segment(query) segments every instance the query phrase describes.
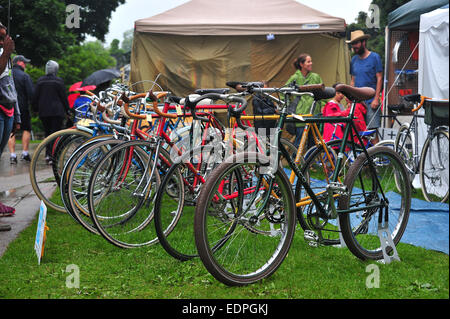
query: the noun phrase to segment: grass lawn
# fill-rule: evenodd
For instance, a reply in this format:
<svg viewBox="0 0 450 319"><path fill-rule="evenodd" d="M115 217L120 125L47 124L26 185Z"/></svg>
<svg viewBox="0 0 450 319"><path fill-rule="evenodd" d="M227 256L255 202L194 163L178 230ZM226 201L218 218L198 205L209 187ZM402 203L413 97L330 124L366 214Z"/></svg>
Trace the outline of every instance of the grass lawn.
<svg viewBox="0 0 450 319"><path fill-rule="evenodd" d="M273 276L255 284L243 287L228 287L215 280L205 269L199 259L183 262L179 262L168 255L159 245L131 250L120 249L110 244L100 236L89 233L68 215L49 210L47 218L48 230L44 256L40 266L33 248L36 232L37 220L19 235L0 259L0 298L74 298L118 298L207 299L211 298L236 299L304 299L449 299L449 255L401 243L398 248L401 261L387 265L373 262L363 262L357 259L345 248L325 247L311 248L304 242L302 231L298 231L288 256L282 265ZM79 288L67 287L66 282L72 283L73 265L79 268ZM379 271L379 288L368 288L366 282L373 283L374 264Z"/></svg>

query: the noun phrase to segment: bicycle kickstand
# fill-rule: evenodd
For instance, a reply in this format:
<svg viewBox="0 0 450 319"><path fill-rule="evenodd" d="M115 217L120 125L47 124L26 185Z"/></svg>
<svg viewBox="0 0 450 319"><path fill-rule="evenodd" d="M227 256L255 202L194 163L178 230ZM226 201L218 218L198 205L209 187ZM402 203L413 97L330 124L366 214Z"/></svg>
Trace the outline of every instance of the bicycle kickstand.
<svg viewBox="0 0 450 319"><path fill-rule="evenodd" d="M391 233L389 230L389 228L387 217L383 222L379 220L378 225L378 234L380 241L383 254L383 260L378 261L385 264L389 264L394 260L401 261L398 254L395 244L393 241ZM391 254L388 254L387 249L392 248ZM387 215L387 207L385 207L386 213Z"/></svg>

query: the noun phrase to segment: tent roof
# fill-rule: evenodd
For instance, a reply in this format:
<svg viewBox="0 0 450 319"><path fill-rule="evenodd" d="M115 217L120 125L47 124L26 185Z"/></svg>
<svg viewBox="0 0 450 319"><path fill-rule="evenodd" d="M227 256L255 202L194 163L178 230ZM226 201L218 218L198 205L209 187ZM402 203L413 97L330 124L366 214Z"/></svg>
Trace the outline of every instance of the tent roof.
<svg viewBox="0 0 450 319"><path fill-rule="evenodd" d="M388 14L388 25L389 29L414 30L418 30L419 26L420 19L420 15L441 7L447 4L448 6L448 0L412 0L393 11Z"/></svg>
<svg viewBox="0 0 450 319"><path fill-rule="evenodd" d="M184 4L157 15L135 21L135 28L137 32L185 35L254 35L281 34L318 33L331 32L345 32L345 19L331 16L306 6L294 0L232 0L222 1L200 0L192 0Z"/></svg>

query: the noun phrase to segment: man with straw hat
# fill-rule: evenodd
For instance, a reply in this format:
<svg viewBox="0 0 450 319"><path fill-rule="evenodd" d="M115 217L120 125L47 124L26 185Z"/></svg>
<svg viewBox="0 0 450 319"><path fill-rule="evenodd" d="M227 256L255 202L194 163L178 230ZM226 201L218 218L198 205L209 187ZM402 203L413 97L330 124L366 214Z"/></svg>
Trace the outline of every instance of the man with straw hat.
<svg viewBox="0 0 450 319"><path fill-rule="evenodd" d="M367 40L371 36L365 33L361 30L356 30L351 33L350 40L345 41L350 44L355 55L352 59L350 64L351 82L351 86L362 87L370 87L376 90L375 98L365 101L367 107L366 119L367 129L378 129L381 125L381 106L379 97L381 92L383 80L383 69L380 56L376 52L372 52L367 49ZM375 145L378 141L378 136L375 136L373 142Z"/></svg>

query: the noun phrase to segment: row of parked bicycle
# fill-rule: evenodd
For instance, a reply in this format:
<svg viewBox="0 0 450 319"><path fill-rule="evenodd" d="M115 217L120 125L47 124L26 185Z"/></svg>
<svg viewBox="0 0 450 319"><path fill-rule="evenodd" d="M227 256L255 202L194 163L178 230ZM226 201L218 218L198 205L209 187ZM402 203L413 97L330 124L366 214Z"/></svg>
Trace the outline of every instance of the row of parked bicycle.
<svg viewBox="0 0 450 319"><path fill-rule="evenodd" d="M409 149L392 141L383 141L369 149L353 123L355 104L373 96L376 92L369 88L357 88L342 84L332 88L316 85L264 88L260 82L229 82L236 92L226 89L205 89L181 99L160 88L143 93L130 92L128 86L117 84L96 96L89 92L90 103L78 111L79 119L77 127L57 132L46 138L35 151L30 165L30 179L36 194L52 209L70 214L74 220L91 232L99 235L120 248L144 247L158 242L173 257L184 261L198 256L209 272L218 280L228 285L240 285L252 283L273 274L286 257L295 234L303 232L303 236L313 248L320 245L346 245L358 259L399 259L396 247L406 229L411 203L411 175L405 164ZM313 109L317 101L334 97L336 89L353 101L348 117L322 117L287 114L286 107L292 97L300 95L314 96ZM278 106L278 114L264 117L246 114L247 101L254 94L266 95ZM325 143L318 128L321 123L340 123L345 125L343 138ZM306 124L299 148L281 136L287 122ZM271 135L259 134L252 127L251 122L262 118L276 121L277 125ZM214 113L219 109L227 110L229 123L224 127ZM316 144L307 150L307 136L312 136ZM60 197L53 194L55 185L59 186ZM45 156L51 156L51 165L46 165ZM443 131L447 138L448 151L448 131Z"/></svg>

